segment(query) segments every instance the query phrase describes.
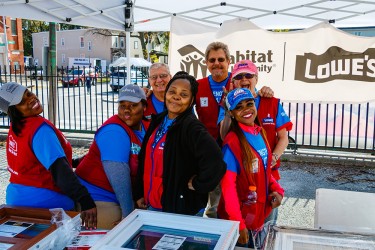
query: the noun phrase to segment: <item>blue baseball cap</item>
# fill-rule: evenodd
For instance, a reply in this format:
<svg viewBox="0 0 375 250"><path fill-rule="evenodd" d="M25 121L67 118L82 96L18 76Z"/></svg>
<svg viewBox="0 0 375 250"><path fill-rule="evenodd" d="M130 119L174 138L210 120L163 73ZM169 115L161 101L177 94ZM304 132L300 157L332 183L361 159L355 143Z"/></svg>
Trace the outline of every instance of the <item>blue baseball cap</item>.
<svg viewBox="0 0 375 250"><path fill-rule="evenodd" d="M227 107L229 110L233 110L241 101L249 99L254 99L254 98L250 90L246 88L236 88L228 93L227 97L225 102Z"/></svg>
<svg viewBox="0 0 375 250"><path fill-rule="evenodd" d="M142 100L147 100L146 97L144 90L140 87L136 85L132 84L127 84L129 85L126 85L119 90L119 93L118 102L125 101L136 103L140 102Z"/></svg>

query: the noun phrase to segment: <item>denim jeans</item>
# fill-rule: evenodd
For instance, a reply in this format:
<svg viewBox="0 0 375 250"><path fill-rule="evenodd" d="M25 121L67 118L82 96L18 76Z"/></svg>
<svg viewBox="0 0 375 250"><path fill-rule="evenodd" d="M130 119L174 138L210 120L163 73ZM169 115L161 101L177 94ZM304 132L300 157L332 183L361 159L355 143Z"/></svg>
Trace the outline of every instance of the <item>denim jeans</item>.
<svg viewBox="0 0 375 250"><path fill-rule="evenodd" d="M240 247L249 248L254 248L254 240L252 235L251 230L248 231L249 235L249 239L248 243L244 244L239 243L237 242L236 246Z"/></svg>
<svg viewBox="0 0 375 250"><path fill-rule="evenodd" d="M249 241L247 244L243 244L237 243L236 246L241 247L257 249L262 249L265 242L266 237L268 232L268 225L265 225L263 228L255 231L256 230L250 230L248 231L249 237Z"/></svg>

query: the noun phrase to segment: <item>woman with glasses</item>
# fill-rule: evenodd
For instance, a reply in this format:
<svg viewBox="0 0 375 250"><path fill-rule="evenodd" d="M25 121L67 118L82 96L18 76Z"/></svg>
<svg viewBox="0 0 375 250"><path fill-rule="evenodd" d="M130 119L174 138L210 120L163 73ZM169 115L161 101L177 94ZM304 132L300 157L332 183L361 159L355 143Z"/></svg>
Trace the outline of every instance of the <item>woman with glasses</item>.
<svg viewBox="0 0 375 250"><path fill-rule="evenodd" d="M225 171L225 166L220 148L207 131L202 123L198 121L192 110L196 100L196 94L198 90L198 84L195 78L185 72L178 72L169 82L166 88L164 99L165 111L153 117L149 128L145 136L139 158L139 169L137 185L135 196L138 206L152 210L191 215L202 215L208 199L208 192L212 191L219 183Z"/></svg>
<svg viewBox="0 0 375 250"><path fill-rule="evenodd" d="M278 170L280 164L280 157L286 148L289 142L288 133L292 128L292 124L288 116L285 112L281 104L279 99L273 97L269 98L263 97L259 95L256 86L258 82L258 70L255 64L249 60L242 60L235 64L232 74L232 81L235 88L245 88L249 89L254 97L255 105L258 114L257 116L261 126L266 132L268 142L272 151L272 162L270 167L272 168L272 174L276 180L281 179ZM224 112L222 108L221 119L224 119L221 125L220 131L222 138L224 138L232 120L228 116L224 118ZM266 221L277 221L277 209L275 209Z"/></svg>
<svg viewBox="0 0 375 250"><path fill-rule="evenodd" d="M258 93L256 87L258 80L258 70L255 64L248 60L243 60L235 64L232 74L232 81L235 88L245 88L249 89L254 97L255 103L258 113L258 119L261 125L265 130L267 134L267 139L272 150L272 173L276 180L280 180L280 176L277 170L280 164L280 157L284 151L288 144L288 136L287 131L292 130L292 124L288 116L285 112L280 102L280 99L274 98L269 98L261 97ZM228 124L221 126L221 131L222 137L225 137ZM230 124L230 119L226 119Z"/></svg>
<svg viewBox="0 0 375 250"><path fill-rule="evenodd" d="M134 203L132 197L138 166L138 154L140 150L142 141L148 126L148 121L143 120L144 114L146 107L146 97L143 89L136 85L130 84L124 86L119 91L118 104L118 113L107 120L98 130L95 134L94 140L90 148L88 153L79 164L75 172L78 176L82 184L85 185L94 199L98 210L98 228L108 229L112 229L121 219L126 217L134 208Z"/></svg>
<svg viewBox="0 0 375 250"><path fill-rule="evenodd" d="M264 130L259 125L257 118L257 111L252 93L247 88L240 88L230 91L227 96L225 103L228 114L231 120L231 126L229 132L225 138L223 144L224 161L226 162L227 170L221 183L222 193L218 209L218 214L219 218L239 221L240 236L238 240L238 246L245 246L254 248L253 235L257 235L262 228L265 219L269 214L273 208L278 207L281 203L284 193L284 191L271 174L272 152L267 141Z"/></svg>

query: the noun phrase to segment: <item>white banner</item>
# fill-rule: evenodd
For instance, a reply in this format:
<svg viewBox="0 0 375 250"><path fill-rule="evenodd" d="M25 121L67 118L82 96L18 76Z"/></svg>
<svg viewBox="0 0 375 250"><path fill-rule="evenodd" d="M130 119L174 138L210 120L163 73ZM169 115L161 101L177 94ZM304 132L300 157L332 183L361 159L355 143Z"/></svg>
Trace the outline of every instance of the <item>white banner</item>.
<svg viewBox="0 0 375 250"><path fill-rule="evenodd" d="M375 101L375 38L354 36L339 30L326 22L301 31L285 32L272 32L259 28L246 19L236 19L224 22L220 28L215 28L174 16L171 23L171 36L169 50L169 63L172 74L181 70L187 71L198 79L210 74L204 62L204 53L208 44L214 41L221 41L228 45L231 55L230 70L235 63L242 59L250 59L258 66L259 74L258 89L264 85L271 87L275 92L275 96L285 101L296 102L358 103Z"/></svg>

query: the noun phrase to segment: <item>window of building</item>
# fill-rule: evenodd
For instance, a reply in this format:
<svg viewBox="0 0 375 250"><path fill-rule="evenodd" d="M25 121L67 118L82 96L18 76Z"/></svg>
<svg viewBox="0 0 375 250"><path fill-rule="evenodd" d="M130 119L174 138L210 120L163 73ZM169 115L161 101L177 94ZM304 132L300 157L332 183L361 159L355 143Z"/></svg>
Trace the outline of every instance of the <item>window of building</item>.
<svg viewBox="0 0 375 250"><path fill-rule="evenodd" d="M43 47L48 47L49 45L48 37L43 37Z"/></svg>
<svg viewBox="0 0 375 250"><path fill-rule="evenodd" d="M138 49L138 41L134 41L134 49Z"/></svg>
<svg viewBox="0 0 375 250"><path fill-rule="evenodd" d="M65 38L61 38L61 46L65 46Z"/></svg>
<svg viewBox="0 0 375 250"><path fill-rule="evenodd" d="M84 37L80 37L80 48L84 48Z"/></svg>
<svg viewBox="0 0 375 250"><path fill-rule="evenodd" d="M61 54L62 58L62 63L64 64L66 62L66 58L65 54Z"/></svg>
<svg viewBox="0 0 375 250"><path fill-rule="evenodd" d="M114 37L113 47L116 48L120 47L118 45L118 37Z"/></svg>
<svg viewBox="0 0 375 250"><path fill-rule="evenodd" d="M124 37L120 37L120 47L123 48L125 47L125 44Z"/></svg>
<svg viewBox="0 0 375 250"><path fill-rule="evenodd" d="M92 49L92 42L90 41L88 41L88 51L91 51Z"/></svg>
<svg viewBox="0 0 375 250"><path fill-rule="evenodd" d="M11 22L11 32L13 36L16 36L17 34L17 21L14 19L12 19Z"/></svg>
<svg viewBox="0 0 375 250"><path fill-rule="evenodd" d="M20 68L19 62L18 61L14 61L13 64L15 70L19 70Z"/></svg>

